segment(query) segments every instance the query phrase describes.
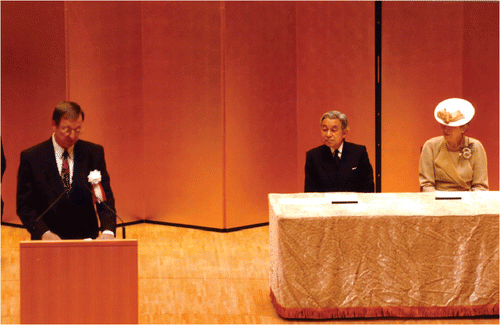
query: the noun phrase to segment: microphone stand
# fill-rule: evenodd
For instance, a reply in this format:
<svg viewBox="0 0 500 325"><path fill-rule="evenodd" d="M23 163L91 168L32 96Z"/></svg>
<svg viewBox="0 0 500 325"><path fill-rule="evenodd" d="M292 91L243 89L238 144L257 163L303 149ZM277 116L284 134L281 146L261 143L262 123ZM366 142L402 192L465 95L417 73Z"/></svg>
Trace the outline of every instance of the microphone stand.
<svg viewBox="0 0 500 325"><path fill-rule="evenodd" d="M118 218L121 222L123 224L124 222L113 209L108 206L105 201L103 201L100 203L105 205L104 206ZM122 238L125 239L126 239L126 235L125 228L126 227L122 226L122 230L123 230L122 234ZM85 182L85 186L94 196L94 192L93 189L89 188L88 184L86 183Z"/></svg>
<svg viewBox="0 0 500 325"><path fill-rule="evenodd" d="M65 189L49 207L39 216L34 220L34 222L38 222L50 209L61 199L63 195L67 194L69 192L69 188L64 187L66 188Z"/></svg>
<svg viewBox="0 0 500 325"><path fill-rule="evenodd" d="M102 201L104 202L100 202L110 211L120 220L122 224L124 223L122 219L118 216L116 212L107 205L105 201ZM125 226L122 226L122 239L126 239Z"/></svg>

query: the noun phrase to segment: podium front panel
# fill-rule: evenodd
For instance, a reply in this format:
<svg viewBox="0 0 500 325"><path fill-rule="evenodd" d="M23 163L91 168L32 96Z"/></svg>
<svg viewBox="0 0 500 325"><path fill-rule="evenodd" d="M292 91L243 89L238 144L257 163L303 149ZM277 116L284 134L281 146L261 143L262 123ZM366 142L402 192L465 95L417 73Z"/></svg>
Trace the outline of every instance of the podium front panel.
<svg viewBox="0 0 500 325"><path fill-rule="evenodd" d="M138 323L138 269L137 240L84 241L78 240L65 240L61 241L28 241L20 243L21 319L21 323L50 323L111 324L128 323L134 324Z"/></svg>

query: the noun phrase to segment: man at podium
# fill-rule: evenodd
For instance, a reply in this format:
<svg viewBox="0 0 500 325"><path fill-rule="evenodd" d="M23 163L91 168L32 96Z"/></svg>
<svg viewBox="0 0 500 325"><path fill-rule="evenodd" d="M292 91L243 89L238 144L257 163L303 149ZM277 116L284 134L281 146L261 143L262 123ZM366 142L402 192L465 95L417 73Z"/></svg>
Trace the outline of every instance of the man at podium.
<svg viewBox="0 0 500 325"><path fill-rule="evenodd" d="M116 227L116 217L113 194L110 185L110 180L106 167L103 146L79 139L84 119L84 112L77 103L63 101L57 105L53 113L52 122L53 133L51 138L22 152L18 174L17 195L17 213L20 219L31 235L31 240L87 239L114 239ZM101 225L99 230L97 214Z"/></svg>

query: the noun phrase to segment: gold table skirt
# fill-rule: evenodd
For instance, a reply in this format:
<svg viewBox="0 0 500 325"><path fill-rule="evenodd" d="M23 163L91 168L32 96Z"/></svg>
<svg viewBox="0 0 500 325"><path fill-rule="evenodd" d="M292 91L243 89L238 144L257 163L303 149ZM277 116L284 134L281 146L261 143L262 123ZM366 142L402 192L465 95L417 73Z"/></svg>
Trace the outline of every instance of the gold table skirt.
<svg viewBox="0 0 500 325"><path fill-rule="evenodd" d="M499 192L459 192L460 199L436 200L436 193L323 193L269 194L270 222L270 281L271 297L279 315L286 318L407 317L442 317L488 315L498 315L499 291Z"/></svg>

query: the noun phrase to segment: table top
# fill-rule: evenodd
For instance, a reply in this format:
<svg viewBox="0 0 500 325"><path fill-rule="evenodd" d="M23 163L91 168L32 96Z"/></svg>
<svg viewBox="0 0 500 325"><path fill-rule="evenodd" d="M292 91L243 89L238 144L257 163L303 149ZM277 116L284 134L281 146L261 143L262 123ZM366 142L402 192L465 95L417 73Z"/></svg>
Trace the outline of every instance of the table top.
<svg viewBox="0 0 500 325"><path fill-rule="evenodd" d="M498 216L500 209L500 192L496 191L476 192L436 192L414 193L306 193L284 194L269 194L270 208L274 209L274 214L281 218L296 218L312 216L360 216L367 217L390 216L443 216L489 214Z"/></svg>
<svg viewBox="0 0 500 325"><path fill-rule="evenodd" d="M30 241L20 241L20 247L23 248L51 247L84 247L115 246L137 246L137 239L117 239L113 240L69 240L47 241L36 240Z"/></svg>

